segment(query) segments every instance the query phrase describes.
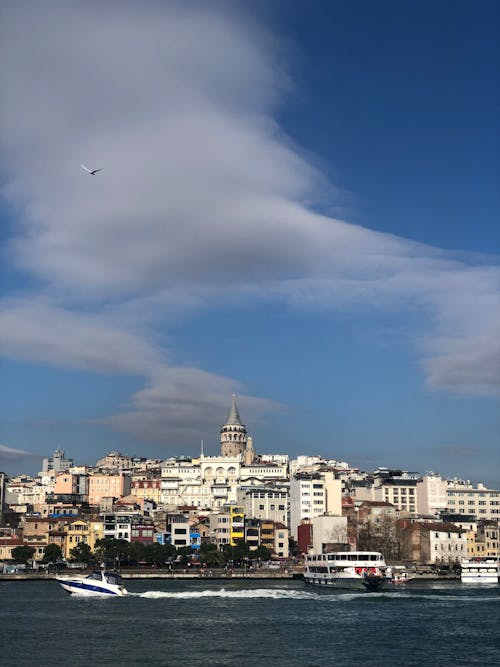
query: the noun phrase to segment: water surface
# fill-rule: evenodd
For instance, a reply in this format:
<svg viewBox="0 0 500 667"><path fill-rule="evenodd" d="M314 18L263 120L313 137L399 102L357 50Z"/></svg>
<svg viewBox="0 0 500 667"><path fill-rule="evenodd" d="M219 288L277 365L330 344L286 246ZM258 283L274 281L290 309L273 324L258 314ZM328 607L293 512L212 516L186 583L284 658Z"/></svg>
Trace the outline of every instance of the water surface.
<svg viewBox="0 0 500 667"><path fill-rule="evenodd" d="M325 591L309 587L298 581L183 581L143 580L125 582L131 595L124 598L77 598L70 596L54 581L0 582L0 664L4 667L53 667L60 665L105 667L190 665L195 666L293 667L362 666L401 666L500 665L500 634L499 630L500 590L498 586L469 587L458 583L411 584L402 590L378 593Z"/></svg>

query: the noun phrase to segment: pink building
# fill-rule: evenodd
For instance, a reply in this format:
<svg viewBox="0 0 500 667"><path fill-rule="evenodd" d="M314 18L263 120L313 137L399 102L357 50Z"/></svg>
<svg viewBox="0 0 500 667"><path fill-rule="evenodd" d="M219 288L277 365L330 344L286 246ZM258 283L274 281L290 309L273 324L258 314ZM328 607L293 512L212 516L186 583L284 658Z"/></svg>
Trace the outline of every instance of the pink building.
<svg viewBox="0 0 500 667"><path fill-rule="evenodd" d="M74 475L68 472L63 472L56 475L54 490L54 494L76 494L78 486L78 475Z"/></svg>
<svg viewBox="0 0 500 667"><path fill-rule="evenodd" d="M130 495L131 485L130 475L124 474L112 475L98 474L88 476L88 503L94 505L98 505L102 498L109 497L118 499Z"/></svg>

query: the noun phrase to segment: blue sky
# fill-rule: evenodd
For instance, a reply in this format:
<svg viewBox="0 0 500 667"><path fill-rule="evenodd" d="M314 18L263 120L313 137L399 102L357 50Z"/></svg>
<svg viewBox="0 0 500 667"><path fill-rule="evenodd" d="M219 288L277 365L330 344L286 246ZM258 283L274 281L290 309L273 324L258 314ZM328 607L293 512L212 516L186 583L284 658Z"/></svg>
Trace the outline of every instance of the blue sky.
<svg viewBox="0 0 500 667"><path fill-rule="evenodd" d="M1 204L2 250L0 467L9 472L38 471L41 457L60 446L78 462L91 463L110 449L154 457L198 452L201 437L208 452L217 452L218 430L236 392L241 412L259 452L318 453L368 469L385 465L459 476L499 486L500 374L498 99L498 8L493 2L351 3L311 3L140 3L6 3L3 12L1 87L10 92L1 110ZM80 169L81 162L104 170L93 178Z"/></svg>

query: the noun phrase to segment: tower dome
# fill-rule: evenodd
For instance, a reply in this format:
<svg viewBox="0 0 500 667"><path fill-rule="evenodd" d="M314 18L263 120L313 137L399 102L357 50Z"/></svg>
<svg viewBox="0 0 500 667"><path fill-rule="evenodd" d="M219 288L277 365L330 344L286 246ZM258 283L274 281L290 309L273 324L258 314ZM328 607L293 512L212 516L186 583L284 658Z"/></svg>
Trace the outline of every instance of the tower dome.
<svg viewBox="0 0 500 667"><path fill-rule="evenodd" d="M235 394L232 395L232 403L229 415L226 421L220 429L220 434L221 456L226 457L233 457L244 454L247 442L247 433L245 425L242 422L237 407Z"/></svg>

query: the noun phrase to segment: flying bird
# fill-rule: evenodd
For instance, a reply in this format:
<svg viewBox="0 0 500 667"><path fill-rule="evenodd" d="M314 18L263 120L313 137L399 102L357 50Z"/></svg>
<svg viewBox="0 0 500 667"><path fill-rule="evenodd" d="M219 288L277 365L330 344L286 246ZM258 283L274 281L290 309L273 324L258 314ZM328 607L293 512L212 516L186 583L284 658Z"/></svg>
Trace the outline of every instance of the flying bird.
<svg viewBox="0 0 500 667"><path fill-rule="evenodd" d="M102 169L96 169L92 170L86 167L85 165L81 164L81 167L89 174L94 176L97 172L102 171Z"/></svg>

